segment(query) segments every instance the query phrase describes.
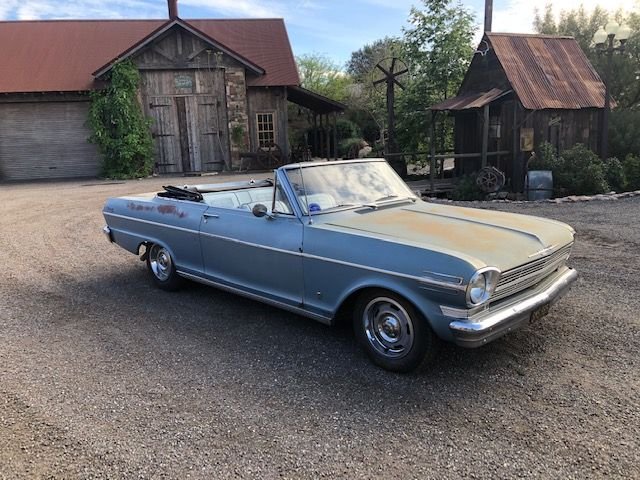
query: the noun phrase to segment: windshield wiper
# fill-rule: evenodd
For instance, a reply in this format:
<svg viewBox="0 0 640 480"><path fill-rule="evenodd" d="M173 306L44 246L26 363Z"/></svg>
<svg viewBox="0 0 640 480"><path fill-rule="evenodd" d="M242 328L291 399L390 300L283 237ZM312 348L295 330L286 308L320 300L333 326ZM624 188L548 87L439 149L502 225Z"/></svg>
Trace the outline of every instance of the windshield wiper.
<svg viewBox="0 0 640 480"><path fill-rule="evenodd" d="M352 204L340 204L335 206L329 207L328 208L316 211L311 211L312 215L314 213L323 213L334 210L344 208L348 208L355 207L358 205Z"/></svg>

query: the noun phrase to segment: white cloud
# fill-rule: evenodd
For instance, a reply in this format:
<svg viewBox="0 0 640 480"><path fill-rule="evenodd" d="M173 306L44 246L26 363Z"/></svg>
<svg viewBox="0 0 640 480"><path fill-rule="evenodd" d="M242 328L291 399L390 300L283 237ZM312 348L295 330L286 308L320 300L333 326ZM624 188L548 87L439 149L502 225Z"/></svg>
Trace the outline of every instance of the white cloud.
<svg viewBox="0 0 640 480"><path fill-rule="evenodd" d="M0 6L0 19L15 18L22 20L44 19L89 18L143 18L162 17L166 16L166 6L152 0L112 0L108 1L100 0L68 0L63 2L52 0L4 0Z"/></svg>
<svg viewBox="0 0 640 480"><path fill-rule="evenodd" d="M283 17L286 10L283 4L276 2L269 2L269 6L264 4L268 2L258 0L180 0L179 5L202 8L228 16L230 15L246 17L266 18L267 17Z"/></svg>

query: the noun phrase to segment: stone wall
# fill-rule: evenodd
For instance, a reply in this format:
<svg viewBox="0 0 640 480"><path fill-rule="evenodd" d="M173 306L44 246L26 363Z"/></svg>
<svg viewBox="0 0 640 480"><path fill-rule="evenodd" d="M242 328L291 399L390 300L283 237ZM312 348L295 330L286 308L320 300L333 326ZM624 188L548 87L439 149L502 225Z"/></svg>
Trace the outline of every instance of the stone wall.
<svg viewBox="0 0 640 480"><path fill-rule="evenodd" d="M236 169L240 167L240 152L249 150L249 127L247 101L247 90L246 85L245 72L243 68L225 68L225 75L226 91L229 127L229 134L231 138L230 146L232 161L232 169Z"/></svg>

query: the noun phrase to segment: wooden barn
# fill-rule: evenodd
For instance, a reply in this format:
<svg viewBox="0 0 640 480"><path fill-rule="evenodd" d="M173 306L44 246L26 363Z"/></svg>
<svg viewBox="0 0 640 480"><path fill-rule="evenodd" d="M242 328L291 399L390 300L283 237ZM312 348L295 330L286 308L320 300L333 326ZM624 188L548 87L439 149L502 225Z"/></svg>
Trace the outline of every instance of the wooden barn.
<svg viewBox="0 0 640 480"><path fill-rule="evenodd" d="M455 123L455 154L476 154L456 161L457 174L471 173L487 165L493 165L505 173L512 190L522 191L527 160L542 142L550 142L560 151L581 142L597 152L600 147L600 126L605 100L605 85L573 37L497 33L487 32L480 43L457 95L431 107L432 112L451 112Z"/></svg>
<svg viewBox="0 0 640 480"><path fill-rule="evenodd" d="M90 132L87 126L90 91L100 88L109 71L119 60L130 59L139 67L142 79L140 99L146 114L152 121L157 173L184 174L226 170L239 167L240 152L253 152L276 143L285 162L288 154L287 104L290 99L307 108L335 111L341 106L299 87L299 77L284 23L281 19L184 20L178 17L177 0L168 0L169 20L8 21L0 24L0 181L98 176L102 161L95 146L87 142Z"/></svg>

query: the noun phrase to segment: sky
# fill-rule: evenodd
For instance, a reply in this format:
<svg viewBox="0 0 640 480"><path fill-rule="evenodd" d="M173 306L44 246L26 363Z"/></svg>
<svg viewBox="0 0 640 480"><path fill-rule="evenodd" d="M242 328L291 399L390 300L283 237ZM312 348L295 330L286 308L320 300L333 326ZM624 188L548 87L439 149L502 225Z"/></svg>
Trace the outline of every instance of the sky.
<svg viewBox="0 0 640 480"><path fill-rule="evenodd" d="M408 26L407 21L412 5L421 6L421 0L178 0L180 18L244 18L251 17L284 18L294 53L300 55L315 53L326 55L339 65L343 65L349 58L351 53L366 44L387 36L401 35L403 27ZM110 18L167 18L167 0L0 0L0 19L9 20L81 18L97 19ZM542 10L546 3L552 3L556 13L577 7L582 3L588 11L598 4L611 10L640 8L640 0L514 0L494 0L493 31L531 33L535 7ZM484 0L462 0L461 3L475 14L480 36L484 12Z"/></svg>

